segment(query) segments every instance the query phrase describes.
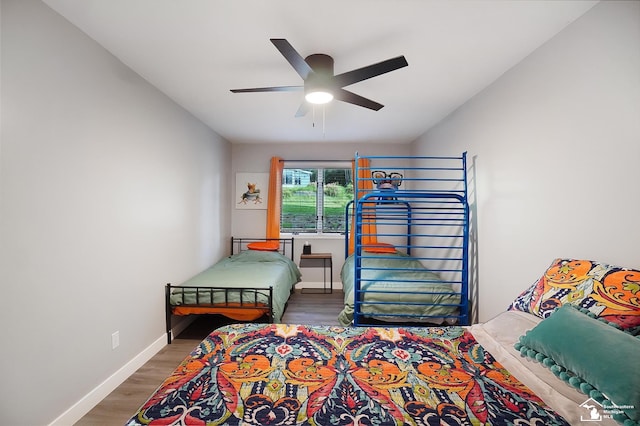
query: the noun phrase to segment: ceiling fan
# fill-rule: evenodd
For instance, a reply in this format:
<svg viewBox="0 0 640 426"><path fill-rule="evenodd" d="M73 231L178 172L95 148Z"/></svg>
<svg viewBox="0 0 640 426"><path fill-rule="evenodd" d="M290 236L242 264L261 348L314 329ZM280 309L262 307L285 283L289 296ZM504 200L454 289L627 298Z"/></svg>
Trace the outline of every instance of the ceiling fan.
<svg viewBox="0 0 640 426"><path fill-rule="evenodd" d="M305 85L252 88L242 89L231 89L232 93L270 92L287 91L304 91L307 102L303 102L296 113L296 117L304 116L308 110L308 102L315 104L322 104L327 103L334 99L378 111L383 105L344 89L344 87L382 74L390 72L409 65L403 55L377 63L340 74L334 76L334 61L331 56L324 54L313 54L303 58L286 39L269 39L303 79Z"/></svg>

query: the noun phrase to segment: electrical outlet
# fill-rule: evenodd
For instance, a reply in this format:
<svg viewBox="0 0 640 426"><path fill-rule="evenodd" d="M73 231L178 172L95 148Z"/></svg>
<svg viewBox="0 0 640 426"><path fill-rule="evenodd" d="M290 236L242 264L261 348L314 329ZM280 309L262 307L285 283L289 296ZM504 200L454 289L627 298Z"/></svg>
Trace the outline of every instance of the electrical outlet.
<svg viewBox="0 0 640 426"><path fill-rule="evenodd" d="M116 349L119 345L120 344L119 339L119 331L115 331L117 332L112 333L112 349Z"/></svg>

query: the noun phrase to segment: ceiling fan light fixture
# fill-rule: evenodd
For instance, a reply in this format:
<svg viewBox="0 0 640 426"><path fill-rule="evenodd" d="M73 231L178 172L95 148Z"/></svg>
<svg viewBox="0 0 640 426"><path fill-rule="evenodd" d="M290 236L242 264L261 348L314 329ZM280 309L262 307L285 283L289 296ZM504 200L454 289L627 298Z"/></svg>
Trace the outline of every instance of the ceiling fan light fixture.
<svg viewBox="0 0 640 426"><path fill-rule="evenodd" d="M334 97L332 93L326 90L314 90L306 93L305 98L309 103L316 104L324 104L328 103L332 101Z"/></svg>
<svg viewBox="0 0 640 426"><path fill-rule="evenodd" d="M320 105L330 103L333 99L377 111L381 109L384 105L344 89L344 87L365 80L408 66L405 56L400 56L336 75L334 71L334 61L332 57L326 54L318 53L309 55L303 58L286 39L278 38L271 38L270 40L303 80L305 86L289 86L265 87L242 89L232 89L232 93L291 91L304 89L305 99L297 110L295 117L303 117L308 109L307 103Z"/></svg>

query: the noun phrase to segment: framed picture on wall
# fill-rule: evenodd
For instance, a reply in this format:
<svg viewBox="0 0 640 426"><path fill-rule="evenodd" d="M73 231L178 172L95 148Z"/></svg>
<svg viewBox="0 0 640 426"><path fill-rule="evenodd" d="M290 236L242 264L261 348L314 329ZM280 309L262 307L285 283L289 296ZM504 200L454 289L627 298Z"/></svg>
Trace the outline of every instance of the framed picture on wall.
<svg viewBox="0 0 640 426"><path fill-rule="evenodd" d="M235 205L237 209L267 209L269 175L269 173L236 173L236 188Z"/></svg>

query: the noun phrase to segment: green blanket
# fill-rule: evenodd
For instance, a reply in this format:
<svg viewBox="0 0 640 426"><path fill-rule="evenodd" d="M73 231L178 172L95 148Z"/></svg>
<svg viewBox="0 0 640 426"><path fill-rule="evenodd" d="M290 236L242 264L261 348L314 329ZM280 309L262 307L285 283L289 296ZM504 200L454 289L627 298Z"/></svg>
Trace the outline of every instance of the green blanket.
<svg viewBox="0 0 640 426"><path fill-rule="evenodd" d="M273 287L273 305L274 321L279 323L293 286L301 280L301 274L296 264L290 259L277 252L247 250L223 259L211 267L188 280L181 286L212 287L249 288L266 288ZM172 292L171 303L175 305L182 304L182 292L179 288ZM185 289L185 303L195 303L195 290ZM268 303L268 292L264 291L257 300L262 303ZM232 293L228 300L230 302L239 302L239 295ZM224 297L221 293L213 301L217 303L225 301Z"/></svg>
<svg viewBox="0 0 640 426"><path fill-rule="evenodd" d="M434 317L441 317L449 315L456 315L459 310L458 306L410 305L406 302L432 304L443 304L454 305L460 303L460 295L450 284L446 283L436 274L426 269L420 261L401 253L391 254L378 254L368 253L362 257L361 283L361 290L366 291L363 296L365 302L399 302L395 303L377 305L371 304L363 304L361 310L364 315L376 318L376 314L403 314L416 315L416 317L409 318L405 321L435 321ZM352 324L354 308L354 279L355 275L354 256L350 255L346 260L341 271L341 275L344 292L344 308L339 316L339 321L346 326ZM394 293L396 292L411 292L411 294ZM392 318L379 316L383 320ZM442 294L428 294L432 292Z"/></svg>

